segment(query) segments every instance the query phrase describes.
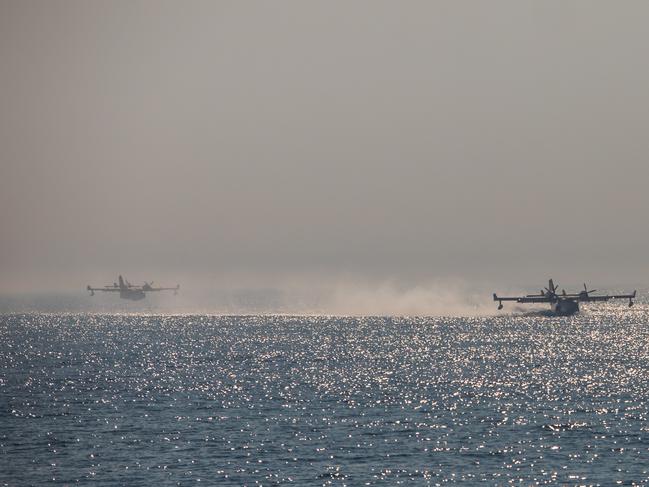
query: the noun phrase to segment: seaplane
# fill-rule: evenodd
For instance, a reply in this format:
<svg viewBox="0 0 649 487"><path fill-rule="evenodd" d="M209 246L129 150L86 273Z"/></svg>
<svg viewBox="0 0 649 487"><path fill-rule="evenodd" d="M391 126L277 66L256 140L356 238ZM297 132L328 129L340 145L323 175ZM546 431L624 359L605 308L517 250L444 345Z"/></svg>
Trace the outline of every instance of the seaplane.
<svg viewBox="0 0 649 487"><path fill-rule="evenodd" d="M175 287L153 287L153 281L149 282L144 282L142 286L133 285L120 275L118 278L118 283L114 283L113 285L107 285L103 287L93 287L88 284L87 289L93 297L96 291L109 292L119 292L119 298L124 299L136 301L144 299L146 296L145 292L169 291L173 291L175 296L180 288L179 284Z"/></svg>
<svg viewBox="0 0 649 487"><path fill-rule="evenodd" d="M554 283L552 279L550 279L547 287L541 290L539 294L530 294L518 297L508 297L498 296L495 292L493 295L493 300L499 302L498 310L503 309L503 301L512 301L523 304L532 303L549 303L554 314L558 316L569 316L579 312L579 304L586 302L594 302L607 301L613 299L628 299L628 307L633 306L636 295L635 289L632 294L606 295L591 295L598 290L589 290L584 282L584 290L577 293L566 293L564 288L559 295L558 288Z"/></svg>

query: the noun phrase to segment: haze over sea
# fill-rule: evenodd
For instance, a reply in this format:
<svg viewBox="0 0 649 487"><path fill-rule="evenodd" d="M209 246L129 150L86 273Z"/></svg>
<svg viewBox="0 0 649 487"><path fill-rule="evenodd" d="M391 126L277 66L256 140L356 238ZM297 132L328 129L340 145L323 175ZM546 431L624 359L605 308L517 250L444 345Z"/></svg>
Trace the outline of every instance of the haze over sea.
<svg viewBox="0 0 649 487"><path fill-rule="evenodd" d="M8 313L0 316L0 482L4 485L82 484L123 485L188 485L196 483L227 485L396 485L432 485L463 482L588 485L649 484L649 318L649 307L642 303L628 310L623 304L592 306L572 318L552 318L537 312L476 317L361 317L253 315L249 316L61 313Z"/></svg>

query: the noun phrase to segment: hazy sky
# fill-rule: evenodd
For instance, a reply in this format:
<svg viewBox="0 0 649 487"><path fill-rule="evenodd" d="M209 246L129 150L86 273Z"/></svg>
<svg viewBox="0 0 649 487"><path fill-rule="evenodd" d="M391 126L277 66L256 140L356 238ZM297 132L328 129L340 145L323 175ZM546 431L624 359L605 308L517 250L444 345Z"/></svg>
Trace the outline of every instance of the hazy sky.
<svg viewBox="0 0 649 487"><path fill-rule="evenodd" d="M649 207L649 2L643 1L276 1L0 1L0 290L38 285L64 289L113 281L118 271L140 279L215 279L225 286L239 279L269 284L298 276L306 283L338 277L416 283L448 278L527 283L548 278L649 284L647 211Z"/></svg>

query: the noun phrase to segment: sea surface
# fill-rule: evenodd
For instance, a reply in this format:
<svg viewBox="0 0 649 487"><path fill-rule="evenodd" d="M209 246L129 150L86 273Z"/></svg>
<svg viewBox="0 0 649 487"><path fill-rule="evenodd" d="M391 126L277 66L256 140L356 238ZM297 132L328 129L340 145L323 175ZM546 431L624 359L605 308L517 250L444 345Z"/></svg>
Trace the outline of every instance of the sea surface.
<svg viewBox="0 0 649 487"><path fill-rule="evenodd" d="M649 307L630 308L620 305L599 307L572 318L547 317L540 313L469 318L155 315L119 314L0 314L0 485L260 485L408 485L483 484L648 485L649 479Z"/></svg>

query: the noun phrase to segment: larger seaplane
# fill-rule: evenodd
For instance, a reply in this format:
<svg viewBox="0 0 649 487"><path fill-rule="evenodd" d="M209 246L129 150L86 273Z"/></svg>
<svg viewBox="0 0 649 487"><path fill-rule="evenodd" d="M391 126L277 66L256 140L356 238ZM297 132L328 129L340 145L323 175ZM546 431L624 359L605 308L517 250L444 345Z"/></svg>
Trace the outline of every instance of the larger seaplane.
<svg viewBox="0 0 649 487"><path fill-rule="evenodd" d="M87 289L92 297L95 295L95 291L110 292L119 292L119 297L122 299L133 300L135 301L144 299L146 297L145 292L167 291L170 290L177 294L179 288L179 284L175 287L153 287L153 282L148 283L146 282L140 286L131 284L120 275L118 279L119 284L115 283L111 286L109 285L97 288L89 286L88 284Z"/></svg>
<svg viewBox="0 0 649 487"><path fill-rule="evenodd" d="M636 296L636 290L631 294L609 295L590 295L597 290L589 290L585 283L584 289L578 293L567 293L564 289L560 295L558 292L558 286L555 286L552 279L550 279L547 287L538 294L529 294L525 296L517 297L508 297L498 296L495 292L493 295L493 300L499 302L498 308L500 311L503 307L503 301L513 301L519 303L550 303L551 309L556 315L565 316L573 315L579 311L579 303L584 302L588 302L607 301L611 299L629 299L628 305L633 307L633 300Z"/></svg>

